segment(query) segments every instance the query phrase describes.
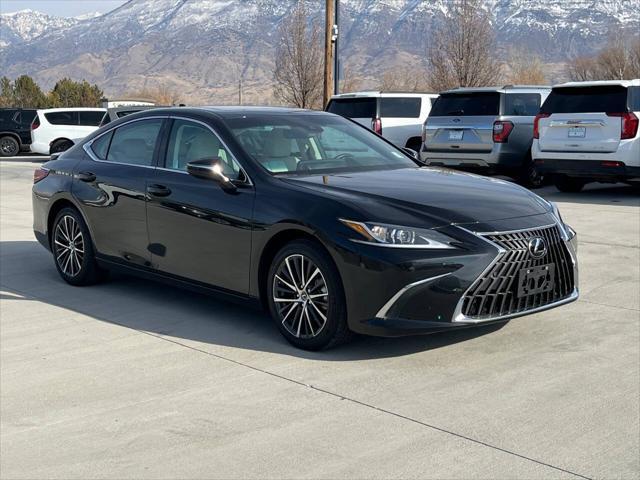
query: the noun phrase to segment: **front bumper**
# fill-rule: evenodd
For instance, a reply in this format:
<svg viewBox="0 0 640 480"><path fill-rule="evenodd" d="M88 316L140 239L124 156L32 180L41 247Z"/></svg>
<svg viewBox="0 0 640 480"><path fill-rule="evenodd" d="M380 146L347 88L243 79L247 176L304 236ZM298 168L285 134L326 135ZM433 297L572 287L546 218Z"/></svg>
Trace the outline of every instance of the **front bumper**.
<svg viewBox="0 0 640 480"><path fill-rule="evenodd" d="M565 272L571 271L570 280L562 280L566 285L553 296L549 295L546 302L541 295L531 300L527 298L522 309L519 300L515 299L517 307L509 307L493 311L481 308L474 315L469 307L471 292L477 296L480 283L487 286L479 290L488 297L510 294L511 284L505 283L506 289L488 288L501 282L514 281L522 265L534 265L534 262L523 263L525 254L521 251L506 251L501 245L487 239L485 235L459 228L468 236L463 241L468 250L460 256L440 258L438 262L428 259L410 262L416 269L431 273L417 276L406 275L411 280L376 302L381 291L371 284L366 289L374 295L367 295L368 304L377 304L377 311L363 318L354 318L351 309L349 317L351 330L364 334L382 336L399 336L430 333L506 321L510 319L553 308L574 301L578 298L577 237L558 240L556 245L568 254L563 260L556 255L540 262L555 262L558 269L565 267ZM511 272L509 279L500 278L495 272L506 272L509 268ZM345 285L349 304L350 296L349 288ZM432 266L426 270L419 267L428 265ZM387 276L393 284L394 276ZM356 303L362 304L362 295ZM519 232L508 234L519 236ZM556 228L554 224L546 228ZM519 267L515 259L522 263ZM435 268L437 262L441 270Z"/></svg>
<svg viewBox="0 0 640 480"><path fill-rule="evenodd" d="M628 166L622 162L593 160L540 159L535 160L537 170L541 173L547 173L563 175L579 178L608 181L612 182L619 181L624 181L632 179L640 179L640 167Z"/></svg>

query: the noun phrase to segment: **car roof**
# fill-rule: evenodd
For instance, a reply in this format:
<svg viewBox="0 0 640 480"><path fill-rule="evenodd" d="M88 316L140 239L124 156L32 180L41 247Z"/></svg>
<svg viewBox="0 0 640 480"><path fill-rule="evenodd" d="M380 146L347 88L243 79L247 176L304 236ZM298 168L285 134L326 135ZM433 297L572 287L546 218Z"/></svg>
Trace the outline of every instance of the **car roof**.
<svg viewBox="0 0 640 480"><path fill-rule="evenodd" d="M502 86L474 87L459 87L441 92L441 94L483 93L521 93L541 91L550 91L552 87L551 86L537 85L506 85Z"/></svg>
<svg viewBox="0 0 640 480"><path fill-rule="evenodd" d="M432 92L425 92L391 91L361 91L359 92L352 92L334 95L330 98L335 99L364 98L395 97L437 97L439 94Z"/></svg>
<svg viewBox="0 0 640 480"><path fill-rule="evenodd" d="M247 115L254 116L296 114L321 115L328 115L322 111L310 110L288 107L245 106L200 106L196 107L190 106L188 107L163 107L146 110L132 114L138 117L142 116L165 115L177 115L184 114L194 115L211 114L221 118L234 118Z"/></svg>
<svg viewBox="0 0 640 480"><path fill-rule="evenodd" d="M59 112L80 111L97 111L106 112L107 110L106 108L94 107L96 108L84 107L73 107L71 108L60 108L38 109L37 112L40 113L46 113Z"/></svg>
<svg viewBox="0 0 640 480"><path fill-rule="evenodd" d="M554 85L553 88L585 87L606 86L621 86L625 87L636 86L640 86L640 79L635 79L631 80L617 80L595 81L568 82L560 84Z"/></svg>

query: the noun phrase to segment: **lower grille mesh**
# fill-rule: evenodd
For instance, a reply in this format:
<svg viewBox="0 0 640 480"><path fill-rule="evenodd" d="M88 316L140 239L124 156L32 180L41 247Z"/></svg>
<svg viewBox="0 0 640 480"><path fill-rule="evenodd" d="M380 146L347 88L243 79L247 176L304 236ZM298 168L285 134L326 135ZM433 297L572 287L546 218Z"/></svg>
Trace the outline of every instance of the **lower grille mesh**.
<svg viewBox="0 0 640 480"><path fill-rule="evenodd" d="M574 277L573 266L570 254L562 239L557 225L519 232L488 235L484 237L497 244L505 250L492 267L476 280L466 294L463 300L462 313L467 317L480 320L520 313L559 301L570 296L574 289ZM549 291L518 296L518 279L521 270L544 266L554 263L555 279L553 288ZM541 258L535 259L529 251L529 240L536 237L542 237L547 245L547 253Z"/></svg>

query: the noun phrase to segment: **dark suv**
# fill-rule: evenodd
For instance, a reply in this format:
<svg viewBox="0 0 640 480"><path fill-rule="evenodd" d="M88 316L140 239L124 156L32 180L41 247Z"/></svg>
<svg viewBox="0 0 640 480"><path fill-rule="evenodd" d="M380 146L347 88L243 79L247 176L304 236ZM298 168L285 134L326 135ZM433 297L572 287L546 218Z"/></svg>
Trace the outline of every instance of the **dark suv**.
<svg viewBox="0 0 640 480"><path fill-rule="evenodd" d="M30 125L36 114L36 109L2 108L0 111L0 156L5 157L9 157L17 155L21 150L28 150L31 142Z"/></svg>
<svg viewBox="0 0 640 480"><path fill-rule="evenodd" d="M459 88L440 93L423 127L423 144L420 154L421 160L429 165L444 166L463 169L478 169L487 173L505 174L517 179L526 186L539 186L542 180L535 169L531 156L534 120L542 103L550 93L550 87L535 86L506 86L481 88Z"/></svg>

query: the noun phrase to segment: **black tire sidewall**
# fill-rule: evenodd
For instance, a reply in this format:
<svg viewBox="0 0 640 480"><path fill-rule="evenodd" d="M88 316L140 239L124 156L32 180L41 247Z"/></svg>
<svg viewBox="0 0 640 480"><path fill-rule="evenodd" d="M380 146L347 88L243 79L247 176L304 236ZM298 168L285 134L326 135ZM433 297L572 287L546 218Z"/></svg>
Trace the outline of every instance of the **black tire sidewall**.
<svg viewBox="0 0 640 480"><path fill-rule="evenodd" d="M19 143L14 137L10 136L5 136L1 138L0 137L0 141L10 140L15 146L15 152L10 154L5 154L4 151L0 150L0 156L5 157L11 157L19 154L20 150L20 145Z"/></svg>
<svg viewBox="0 0 640 480"><path fill-rule="evenodd" d="M72 208L67 208L62 209L56 216L52 228L50 244L56 268L60 276L68 283L75 286L81 286L93 284L99 280L99 270L95 261L94 251L91 237L88 228L79 212ZM63 272L56 259L55 234L56 229L61 219L66 216L73 217L79 226L83 236L84 250L84 254L81 265L81 272L77 275L72 277Z"/></svg>
<svg viewBox="0 0 640 480"><path fill-rule="evenodd" d="M322 248L311 241L303 240L296 240L284 246L275 256L269 269L266 292L270 315L283 336L294 346L307 350L320 350L331 346L337 338L346 327L346 305L342 283L338 272L331 258ZM316 337L309 339L301 339L290 334L282 324L272 295L274 278L282 261L287 257L294 254L301 254L310 259L320 269L327 285L329 296L329 304L327 322L322 331Z"/></svg>
<svg viewBox="0 0 640 480"><path fill-rule="evenodd" d="M57 140L50 148L50 154L61 153L62 153L67 150L73 146L70 141L62 140ZM69 144L68 148L63 149L59 149L62 145L66 145Z"/></svg>

